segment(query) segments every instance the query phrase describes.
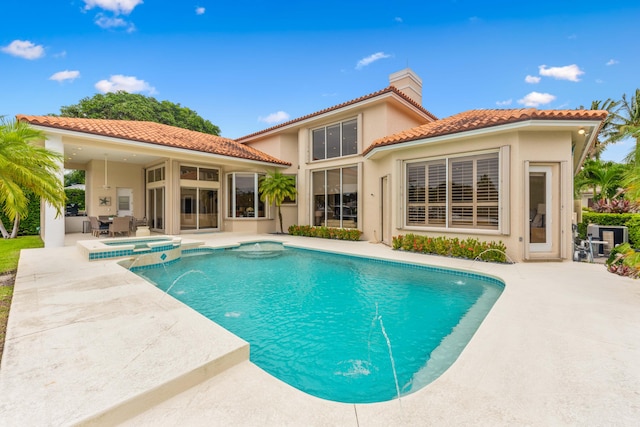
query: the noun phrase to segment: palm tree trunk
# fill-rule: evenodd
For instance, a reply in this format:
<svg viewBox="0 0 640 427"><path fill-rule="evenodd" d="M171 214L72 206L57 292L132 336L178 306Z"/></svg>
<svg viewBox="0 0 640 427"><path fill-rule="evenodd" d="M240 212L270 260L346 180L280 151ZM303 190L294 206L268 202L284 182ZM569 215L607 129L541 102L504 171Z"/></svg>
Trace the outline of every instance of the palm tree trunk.
<svg viewBox="0 0 640 427"><path fill-rule="evenodd" d="M7 239L10 237L9 234L4 226L4 225L1 219L0 220L0 233L1 233L3 238L6 239Z"/></svg>
<svg viewBox="0 0 640 427"><path fill-rule="evenodd" d="M12 232L10 238L16 238L17 236L18 228L19 230L20 216L18 215L16 215Z"/></svg>
<svg viewBox="0 0 640 427"><path fill-rule="evenodd" d="M283 220L281 212L280 206L278 206L278 213L280 228L280 233L283 234Z"/></svg>

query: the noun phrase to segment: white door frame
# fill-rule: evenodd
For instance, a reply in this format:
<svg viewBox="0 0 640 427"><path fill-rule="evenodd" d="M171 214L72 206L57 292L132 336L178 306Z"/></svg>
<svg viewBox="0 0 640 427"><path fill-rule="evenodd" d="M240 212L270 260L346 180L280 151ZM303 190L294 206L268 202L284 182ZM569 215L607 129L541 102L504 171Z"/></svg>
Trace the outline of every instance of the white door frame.
<svg viewBox="0 0 640 427"><path fill-rule="evenodd" d="M530 205L530 187L529 189L531 172L544 174L545 180L545 209L544 213L545 229L545 243L533 243L529 241L529 252L533 253L546 252L551 252L552 248L552 240L553 236L552 232L554 224L553 223L553 199L552 195L553 170L552 166L536 166L538 165L528 167L527 180L527 205ZM528 229L529 235L531 227L531 224L527 218ZM525 211L528 218L529 215L529 211L534 206L529 206L529 210Z"/></svg>

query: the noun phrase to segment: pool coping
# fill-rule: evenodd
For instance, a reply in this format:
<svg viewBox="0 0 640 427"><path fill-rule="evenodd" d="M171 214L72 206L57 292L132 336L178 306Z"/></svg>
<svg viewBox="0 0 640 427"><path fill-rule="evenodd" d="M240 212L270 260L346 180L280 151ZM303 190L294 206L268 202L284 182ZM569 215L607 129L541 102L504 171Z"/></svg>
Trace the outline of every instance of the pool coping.
<svg viewBox="0 0 640 427"><path fill-rule="evenodd" d="M281 240L315 249L463 269L499 277L507 283L502 294L460 356L442 376L423 389L396 401L355 405L324 401L304 394L271 377L241 356L217 373L209 364L224 347L224 353L243 347L242 341L117 265L117 260L86 261L74 247L22 251L0 373L0 415L12 425L73 424L100 424L111 421L125 425L153 424L158 425L208 425L212 419L226 425L352 425L489 424L493 425L596 424L630 425L639 418L640 360L640 282L608 274L600 264L554 263L499 265L398 252L378 244L268 235L208 235L192 236L212 247L221 247L235 241ZM192 371L200 383L158 391L163 399L154 401L143 394ZM113 405L129 404L133 379L146 406L108 418ZM155 355L162 354L161 364Z"/></svg>

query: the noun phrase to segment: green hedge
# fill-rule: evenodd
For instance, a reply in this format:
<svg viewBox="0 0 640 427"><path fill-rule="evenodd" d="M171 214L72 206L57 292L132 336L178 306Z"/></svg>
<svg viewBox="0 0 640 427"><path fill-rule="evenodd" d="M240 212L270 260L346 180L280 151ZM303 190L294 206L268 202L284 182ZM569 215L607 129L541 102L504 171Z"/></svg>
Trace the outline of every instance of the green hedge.
<svg viewBox="0 0 640 427"><path fill-rule="evenodd" d="M85 210L85 190L75 189L64 189L67 200L66 203L71 204L73 203L77 205L79 210Z"/></svg>
<svg viewBox="0 0 640 427"><path fill-rule="evenodd" d="M19 236L28 235L38 235L40 226L40 198L29 192L25 192L29 200L28 205L28 216L20 221L18 232ZM13 222L8 219L4 213L5 212L0 211L0 218L8 232L11 233L13 229Z"/></svg>
<svg viewBox="0 0 640 427"><path fill-rule="evenodd" d="M289 235L299 236L314 237L333 239L358 241L361 238L362 232L356 229L349 229L326 227L321 227L300 225L293 225L288 228Z"/></svg>
<svg viewBox="0 0 640 427"><path fill-rule="evenodd" d="M627 226L629 233L629 242L633 248L640 248L640 213L606 213L582 212L582 222L578 224L578 231L580 239L586 239L587 227L590 224L596 224L604 226Z"/></svg>
<svg viewBox="0 0 640 427"><path fill-rule="evenodd" d="M420 235L408 234L393 237L392 245L393 249L414 252L472 259L477 259L488 261L503 263L507 263L506 251L506 247L502 241L496 242L485 242L472 238L463 239L442 237L433 237Z"/></svg>

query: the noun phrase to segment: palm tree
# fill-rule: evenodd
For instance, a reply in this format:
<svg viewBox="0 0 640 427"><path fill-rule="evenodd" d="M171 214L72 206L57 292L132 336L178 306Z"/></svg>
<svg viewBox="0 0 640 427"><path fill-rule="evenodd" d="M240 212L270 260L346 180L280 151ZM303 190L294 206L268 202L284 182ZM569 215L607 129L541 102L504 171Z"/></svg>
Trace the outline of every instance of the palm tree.
<svg viewBox="0 0 640 427"><path fill-rule="evenodd" d="M621 164L613 162L605 162L590 159L585 162L583 167L575 179L575 190L579 191L585 188L592 188L595 201L602 199L607 203L618 194L619 190L622 186L623 178L626 167Z"/></svg>
<svg viewBox="0 0 640 427"><path fill-rule="evenodd" d="M628 101L625 93L622 95L622 99L620 106L618 118L619 122L617 125L615 134L613 136L613 141L616 142L626 138L631 138L635 139L635 145L633 151L627 156L626 161L635 165L640 166L640 89L636 89L635 93Z"/></svg>
<svg viewBox="0 0 640 427"><path fill-rule="evenodd" d="M44 134L32 128L28 123L16 121L8 121L0 116L0 207L9 220L13 222L13 229L10 235L0 219L0 231L4 238L16 238L20 219L26 217L28 213L28 199L24 190L29 190L47 202L56 209L58 215L62 214L65 202L65 195L61 178L62 174L61 164L62 156L43 147L37 146L32 142L44 139Z"/></svg>
<svg viewBox="0 0 640 427"><path fill-rule="evenodd" d="M283 233L283 221L281 211L281 205L285 198L290 197L288 198L294 199L297 192L295 178L290 175L283 175L279 170L275 170L260 179L259 188L260 198L263 202L274 203L278 209L278 213L280 228L280 233Z"/></svg>
<svg viewBox="0 0 640 427"><path fill-rule="evenodd" d="M611 137L617 133L618 109L620 101L614 101L610 98L604 101L597 100L592 101L590 109L593 110L605 110L609 113L602 126L593 147L589 153L589 157L599 160L602 152L603 152L607 145L614 142ZM582 105L579 109L585 109Z"/></svg>

